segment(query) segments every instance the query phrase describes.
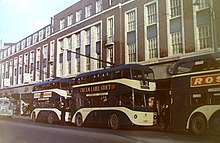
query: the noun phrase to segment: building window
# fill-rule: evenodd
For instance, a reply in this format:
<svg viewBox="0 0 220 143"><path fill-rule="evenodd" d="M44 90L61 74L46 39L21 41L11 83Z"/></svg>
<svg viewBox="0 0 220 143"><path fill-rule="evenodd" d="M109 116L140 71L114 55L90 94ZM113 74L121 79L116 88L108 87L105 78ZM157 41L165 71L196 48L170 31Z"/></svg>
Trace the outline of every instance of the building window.
<svg viewBox="0 0 220 143"><path fill-rule="evenodd" d="M149 49L148 47L149 53L149 59L156 58L158 57L158 49L157 38L150 38L152 39L148 39L148 45Z"/></svg>
<svg viewBox="0 0 220 143"><path fill-rule="evenodd" d="M70 36L66 39L68 39L68 49L72 49L72 36Z"/></svg>
<svg viewBox="0 0 220 143"><path fill-rule="evenodd" d="M180 32L176 32L178 33L173 33L171 34L172 40L172 46L173 54L176 54L183 53L182 38L182 33Z"/></svg>
<svg viewBox="0 0 220 143"><path fill-rule="evenodd" d="M96 0L96 13L103 11L102 10L102 0Z"/></svg>
<svg viewBox="0 0 220 143"><path fill-rule="evenodd" d="M91 43L91 29L90 28L86 30L86 43L87 45Z"/></svg>
<svg viewBox="0 0 220 143"><path fill-rule="evenodd" d="M73 24L73 14L72 14L68 16L67 19L67 26L69 26Z"/></svg>
<svg viewBox="0 0 220 143"><path fill-rule="evenodd" d="M33 36L33 44L35 44L38 40L38 33L35 33Z"/></svg>
<svg viewBox="0 0 220 143"><path fill-rule="evenodd" d="M41 30L39 33L39 41L41 41L44 37L44 30Z"/></svg>
<svg viewBox="0 0 220 143"><path fill-rule="evenodd" d="M60 30L64 29L65 27L65 19L61 19L60 22Z"/></svg>
<svg viewBox="0 0 220 143"><path fill-rule="evenodd" d="M198 5L199 10L209 8L210 7L210 3L209 2L211 1L207 0L196 0L196 5Z"/></svg>
<svg viewBox="0 0 220 143"><path fill-rule="evenodd" d="M114 21L113 17L108 19L107 28L107 42L109 43L110 42L114 42Z"/></svg>
<svg viewBox="0 0 220 143"><path fill-rule="evenodd" d="M127 18L128 22L128 31L134 31L136 28L136 15L135 11L132 11L128 13L127 14L128 20Z"/></svg>
<svg viewBox="0 0 220 143"><path fill-rule="evenodd" d="M49 25L46 29L45 37L48 37L50 34L50 27Z"/></svg>
<svg viewBox="0 0 220 143"><path fill-rule="evenodd" d="M155 3L153 4L152 4L148 6L147 7L148 22L149 26L151 24L155 24L157 21L157 12L156 3Z"/></svg>
<svg viewBox="0 0 220 143"><path fill-rule="evenodd" d="M50 61L54 61L54 42L53 40L50 44Z"/></svg>
<svg viewBox="0 0 220 143"><path fill-rule="evenodd" d="M20 49L21 51L21 47L20 43L21 42L17 43L16 47L18 52Z"/></svg>
<svg viewBox="0 0 220 143"><path fill-rule="evenodd" d="M135 43L131 43L129 44L128 45L128 52L129 62L136 62L136 44Z"/></svg>
<svg viewBox="0 0 220 143"><path fill-rule="evenodd" d="M96 38L97 36L97 41L101 41L101 25L100 24L96 26L97 31L97 35Z"/></svg>
<svg viewBox="0 0 220 143"><path fill-rule="evenodd" d="M108 48L106 49L107 51L107 61L113 63L113 59L114 61L113 56L113 47Z"/></svg>
<svg viewBox="0 0 220 143"><path fill-rule="evenodd" d="M91 54L90 56L91 50L90 52L91 48L90 50L90 45L87 45L85 48L86 53L85 53L87 57L86 58L86 70L90 70L91 68L91 62L90 58Z"/></svg>
<svg viewBox="0 0 220 143"><path fill-rule="evenodd" d="M81 34L79 33L75 36L77 36L77 40L76 44L78 44L75 46L80 47L81 45Z"/></svg>
<svg viewBox="0 0 220 143"><path fill-rule="evenodd" d="M101 59L101 54L99 53L97 53L97 60L98 58L97 63L97 67L98 69L101 68L101 62L102 64Z"/></svg>
<svg viewBox="0 0 220 143"><path fill-rule="evenodd" d="M31 44L32 37L28 37L27 40L27 46L30 46Z"/></svg>
<svg viewBox="0 0 220 143"><path fill-rule="evenodd" d="M62 52L64 49L64 39L61 39L60 42L60 48Z"/></svg>
<svg viewBox="0 0 220 143"><path fill-rule="evenodd" d="M77 48L76 51L76 61L77 63L76 64L77 72L80 72L80 48ZM78 55L78 53L79 53L79 54Z"/></svg>
<svg viewBox="0 0 220 143"><path fill-rule="evenodd" d="M91 4L85 7L85 18L87 18L91 16L92 14L92 5Z"/></svg>
<svg viewBox="0 0 220 143"><path fill-rule="evenodd" d="M112 0L109 0L109 6L113 5L112 4Z"/></svg>
<svg viewBox="0 0 220 143"><path fill-rule="evenodd" d="M181 0L170 0L170 7L171 13L171 17L176 17L181 15Z"/></svg>
<svg viewBox="0 0 220 143"><path fill-rule="evenodd" d="M211 40L210 33L210 29L209 25L205 25L205 26L198 27L199 33L199 43L200 49L210 48L211 46Z"/></svg>
<svg viewBox="0 0 220 143"><path fill-rule="evenodd" d="M26 46L26 40L23 40L21 43L21 49L24 49Z"/></svg>
<svg viewBox="0 0 220 143"><path fill-rule="evenodd" d="M76 12L76 22L78 22L82 20L82 10L80 10Z"/></svg>

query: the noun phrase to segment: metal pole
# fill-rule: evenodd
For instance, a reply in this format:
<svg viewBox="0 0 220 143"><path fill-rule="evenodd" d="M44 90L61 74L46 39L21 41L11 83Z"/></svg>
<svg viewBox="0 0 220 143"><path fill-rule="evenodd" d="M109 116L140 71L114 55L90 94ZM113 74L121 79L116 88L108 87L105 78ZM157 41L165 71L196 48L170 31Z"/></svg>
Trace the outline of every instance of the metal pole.
<svg viewBox="0 0 220 143"><path fill-rule="evenodd" d="M75 54L82 56L87 57L91 59L103 62L111 65L116 65L114 63L103 60L99 59L86 55L72 51L68 49L65 49L68 51Z"/></svg>

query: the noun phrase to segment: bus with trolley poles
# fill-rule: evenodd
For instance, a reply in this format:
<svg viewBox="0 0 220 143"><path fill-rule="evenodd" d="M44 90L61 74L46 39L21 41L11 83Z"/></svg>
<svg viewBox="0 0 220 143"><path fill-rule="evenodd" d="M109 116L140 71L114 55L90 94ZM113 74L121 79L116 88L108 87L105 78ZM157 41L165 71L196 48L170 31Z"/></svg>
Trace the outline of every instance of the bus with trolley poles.
<svg viewBox="0 0 220 143"><path fill-rule="evenodd" d="M169 113L170 123L170 128L176 130L188 130L195 134L203 134L210 129L216 131L220 129L220 53L216 54L207 54L194 57L185 58L180 60L175 63L171 71L172 76L171 77L170 98Z"/></svg>
<svg viewBox="0 0 220 143"><path fill-rule="evenodd" d="M68 78L62 78L58 79L55 79L55 80L36 83L33 88L33 95L32 99L33 103L32 102L31 116L30 116L33 122L40 121L47 122L50 124L57 123L61 123L65 124L66 122L70 122L70 111L69 107L70 101L71 96L69 96L69 90L73 84L74 83L74 79Z"/></svg>
<svg viewBox="0 0 220 143"><path fill-rule="evenodd" d="M153 126L157 124L157 118L156 95L155 93L156 87L153 70L148 67L142 65L136 64L126 64L124 65L113 66L113 67L85 73L79 74L75 77L75 85L72 86L72 108L71 106L72 121L76 126L80 127L84 125L101 125L113 129L117 129L123 126L132 125L140 126L142 127Z"/></svg>
<svg viewBox="0 0 220 143"><path fill-rule="evenodd" d="M0 117L7 117L11 118L13 114L13 107L12 103L11 103L9 98L5 97L1 97L0 100Z"/></svg>

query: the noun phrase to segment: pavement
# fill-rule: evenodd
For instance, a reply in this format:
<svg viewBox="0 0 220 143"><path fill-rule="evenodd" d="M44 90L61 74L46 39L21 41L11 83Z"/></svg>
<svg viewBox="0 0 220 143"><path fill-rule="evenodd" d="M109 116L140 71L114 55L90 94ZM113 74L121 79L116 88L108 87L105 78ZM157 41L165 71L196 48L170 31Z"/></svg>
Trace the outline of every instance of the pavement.
<svg viewBox="0 0 220 143"><path fill-rule="evenodd" d="M19 119L21 119L30 120L30 116L25 116L17 115L13 115L12 118Z"/></svg>

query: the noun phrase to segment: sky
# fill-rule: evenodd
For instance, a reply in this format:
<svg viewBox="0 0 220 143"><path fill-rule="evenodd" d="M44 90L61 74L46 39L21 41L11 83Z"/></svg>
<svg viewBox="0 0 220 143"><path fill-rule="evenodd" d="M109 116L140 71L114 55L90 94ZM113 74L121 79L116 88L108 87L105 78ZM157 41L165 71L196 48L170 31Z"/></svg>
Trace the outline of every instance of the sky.
<svg viewBox="0 0 220 143"><path fill-rule="evenodd" d="M51 17L64 10L70 6L81 0L0 0L0 40L3 40L3 42L8 43L15 43L23 39L37 31L47 25L50 24Z"/></svg>

